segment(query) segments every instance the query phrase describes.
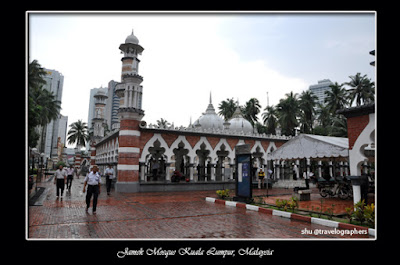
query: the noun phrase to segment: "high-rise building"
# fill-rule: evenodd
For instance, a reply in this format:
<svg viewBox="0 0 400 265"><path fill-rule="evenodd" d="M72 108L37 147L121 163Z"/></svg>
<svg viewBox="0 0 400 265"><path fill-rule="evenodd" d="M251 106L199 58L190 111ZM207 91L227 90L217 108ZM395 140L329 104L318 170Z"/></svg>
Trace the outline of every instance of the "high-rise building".
<svg viewBox="0 0 400 265"><path fill-rule="evenodd" d="M309 86L309 89L314 95L318 97L317 103L322 104L320 105L325 105L325 100L326 96L325 92L327 91L331 91L330 85L334 85L333 84L329 79L318 80L318 84L312 85ZM318 104L316 107L318 108Z"/></svg>
<svg viewBox="0 0 400 265"><path fill-rule="evenodd" d="M45 153L46 157L57 157L57 145L58 137L60 137L61 143L65 145L67 128L66 124L69 118L60 114L58 119L54 120L49 123L40 131L41 135L38 142L38 149L41 153ZM59 72L53 69L49 69L43 68L46 73L44 77L46 83L43 88L53 93L56 101L62 102L62 97L64 76Z"/></svg>
<svg viewBox="0 0 400 265"><path fill-rule="evenodd" d="M114 128L116 124L119 124L118 112L119 104L119 99L117 95L115 93L115 88L118 83L117 81L111 80L108 84L107 97L108 95L107 102L105 109L105 117L108 127L108 128L111 132Z"/></svg>

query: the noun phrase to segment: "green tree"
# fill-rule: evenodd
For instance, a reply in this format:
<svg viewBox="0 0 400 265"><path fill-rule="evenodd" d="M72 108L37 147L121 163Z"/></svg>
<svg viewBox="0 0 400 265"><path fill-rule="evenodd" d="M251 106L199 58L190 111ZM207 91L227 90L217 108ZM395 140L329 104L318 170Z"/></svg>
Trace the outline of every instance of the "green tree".
<svg viewBox="0 0 400 265"><path fill-rule="evenodd" d="M81 120L77 120L79 121L73 123L68 126L72 128L68 131L68 137L67 139L69 144L73 144L76 143L76 147L79 149L84 146L85 146L89 139L88 128L86 123Z"/></svg>
<svg viewBox="0 0 400 265"><path fill-rule="evenodd" d="M267 106L264 110L266 111L262 113L263 121L266 126L266 133L269 134L276 134L276 130L277 122L278 122L276 109L273 105L271 106Z"/></svg>
<svg viewBox="0 0 400 265"><path fill-rule="evenodd" d="M261 104L260 106L259 100L255 98L252 98L248 101L247 101L243 109L242 110L243 115L244 113L244 118L248 120L252 125L254 128L254 124L258 121L258 117L257 116L260 112Z"/></svg>
<svg viewBox="0 0 400 265"><path fill-rule="evenodd" d="M333 125L333 118L332 114L329 109L329 107L321 104L319 104L319 107L317 112L318 118L318 126L315 127L313 133L319 135L324 135L326 136L330 134L332 123Z"/></svg>
<svg viewBox="0 0 400 265"><path fill-rule="evenodd" d="M162 117L161 119L156 121L158 126L161 128L166 128L166 127L171 125L168 121L163 119Z"/></svg>
<svg viewBox="0 0 400 265"><path fill-rule="evenodd" d="M293 92L292 92L285 94L286 98L280 100L278 104L276 109L277 111L278 120L282 130L282 134L286 135L290 135L294 136L295 134L295 129L299 124L297 119L298 115L299 107L299 103L297 98L297 94L293 94Z"/></svg>
<svg viewBox="0 0 400 265"><path fill-rule="evenodd" d="M317 98L318 99L312 92L308 90L309 91L303 91L299 98L300 118L301 124L300 131L304 133L312 133L313 129L313 125L315 113L315 107Z"/></svg>
<svg viewBox="0 0 400 265"><path fill-rule="evenodd" d="M347 119L342 115L337 115L333 117L332 122L333 122L329 133L330 136L343 137L347 137Z"/></svg>
<svg viewBox="0 0 400 265"><path fill-rule="evenodd" d="M349 97L348 92L343 86L345 84L339 84L336 82L332 85L330 85L331 90L325 91L326 99L325 97L325 102L329 110L332 114L335 114L337 110L347 107L349 101Z"/></svg>
<svg viewBox="0 0 400 265"><path fill-rule="evenodd" d="M232 97L230 100L228 97L226 101L224 100L220 103L218 109L221 110L217 113L220 115L224 118L225 121L230 120L228 119L232 118L234 111L235 113L236 108L236 104Z"/></svg>
<svg viewBox="0 0 400 265"><path fill-rule="evenodd" d="M44 136L44 131L48 123L58 118L61 107L60 106L61 102L56 99L53 93L43 88L43 84L47 84L43 77L47 74L37 61L33 60L28 67L28 144L32 147L36 146L39 138L39 134L36 131L37 126L41 126L42 132L42 139ZM43 144L39 151L43 152ZM42 143L44 144L43 138Z"/></svg>
<svg viewBox="0 0 400 265"><path fill-rule="evenodd" d="M355 99L356 105L359 106L363 104L368 104L374 102L375 94L375 83L370 81L372 79L368 79L366 75L361 76L361 75L362 74L358 73L354 76L350 76L348 77L352 80L350 82L346 82L345 85L347 85L351 87L349 90L350 100L350 104L351 106Z"/></svg>

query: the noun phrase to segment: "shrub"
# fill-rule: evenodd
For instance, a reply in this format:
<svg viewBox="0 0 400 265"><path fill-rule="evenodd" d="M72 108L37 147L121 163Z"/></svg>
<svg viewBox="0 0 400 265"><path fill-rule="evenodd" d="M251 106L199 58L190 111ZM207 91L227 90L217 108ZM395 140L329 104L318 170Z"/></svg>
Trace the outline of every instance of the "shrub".
<svg viewBox="0 0 400 265"><path fill-rule="evenodd" d="M219 198L224 199L225 197L229 197L229 189L224 189L226 190L217 190L216 192Z"/></svg>
<svg viewBox="0 0 400 265"><path fill-rule="evenodd" d="M353 220L357 221L362 225L364 224L363 223L367 222L368 226L373 227L375 226L375 209L374 204L369 205L365 205L365 201L364 200L360 200L359 202L354 205L355 210L351 213L352 209L350 208L346 208L347 216L349 217L350 221Z"/></svg>
<svg viewBox="0 0 400 265"><path fill-rule="evenodd" d="M293 196L290 200L278 199L276 199L275 203L278 208L281 209L283 208L286 211L288 208L292 210L293 213L295 209L298 208L298 198Z"/></svg>

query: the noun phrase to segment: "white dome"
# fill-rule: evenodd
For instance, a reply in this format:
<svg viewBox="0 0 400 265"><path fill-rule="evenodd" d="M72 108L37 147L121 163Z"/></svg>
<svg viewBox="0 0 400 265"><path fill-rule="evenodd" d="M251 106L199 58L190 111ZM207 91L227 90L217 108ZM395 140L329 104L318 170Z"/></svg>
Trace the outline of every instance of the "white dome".
<svg viewBox="0 0 400 265"><path fill-rule="evenodd" d="M230 125L229 128L230 131L240 132L249 133L253 132L253 128L250 122L243 118L231 118L233 119L229 120Z"/></svg>
<svg viewBox="0 0 400 265"><path fill-rule="evenodd" d="M241 112L239 107L237 107L231 119L228 121L230 125L229 126L229 130L235 132L252 133L253 131L253 127L249 121L244 118Z"/></svg>
<svg viewBox="0 0 400 265"><path fill-rule="evenodd" d="M132 35L130 35L126 38L125 43L127 43L138 44L139 42L138 38L133 34L133 29L131 34Z"/></svg>
<svg viewBox="0 0 400 265"><path fill-rule="evenodd" d="M210 102L207 108L205 113L196 120L194 124L195 127L199 127L203 129L218 129L222 130L224 128L223 126L224 120L216 114L215 110L211 102L211 94L210 96Z"/></svg>
<svg viewBox="0 0 400 265"><path fill-rule="evenodd" d="M223 119L221 118L216 114L209 114L205 113L204 115L200 116L200 118L196 121L195 125L198 124L200 124L202 129L218 129L222 130L223 128Z"/></svg>

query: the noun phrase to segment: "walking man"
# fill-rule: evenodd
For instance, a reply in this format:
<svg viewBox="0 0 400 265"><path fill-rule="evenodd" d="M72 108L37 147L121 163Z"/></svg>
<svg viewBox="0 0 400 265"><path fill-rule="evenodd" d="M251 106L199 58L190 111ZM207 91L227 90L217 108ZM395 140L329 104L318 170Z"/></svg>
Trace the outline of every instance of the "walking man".
<svg viewBox="0 0 400 265"><path fill-rule="evenodd" d="M100 175L98 171L98 166L94 165L91 172L87 174L87 175L84 180L83 194L86 190L86 186L88 186L88 188L86 196L86 205L87 203L86 211L87 213L90 206L91 198L93 194L93 214L96 214L97 200L100 193L101 179Z"/></svg>
<svg viewBox="0 0 400 265"><path fill-rule="evenodd" d="M107 167L105 171L106 179L107 195L110 195L111 185L112 181L114 178L114 171L111 164L108 164L108 169Z"/></svg>
<svg viewBox="0 0 400 265"><path fill-rule="evenodd" d="M67 174L62 165L60 164L58 169L56 170L55 175L54 184L56 184L56 198L58 199L60 195L61 200L63 199L63 195L64 187L66 182ZM61 195L59 192L61 189Z"/></svg>
<svg viewBox="0 0 400 265"><path fill-rule="evenodd" d="M304 170L303 177L305 179L306 189L309 189L309 183L310 177L312 173L311 172L307 172L307 170Z"/></svg>
<svg viewBox="0 0 400 265"><path fill-rule="evenodd" d="M67 181L66 185L69 193L71 192L71 187L73 178L74 170L72 163L69 168L66 169L67 177Z"/></svg>

